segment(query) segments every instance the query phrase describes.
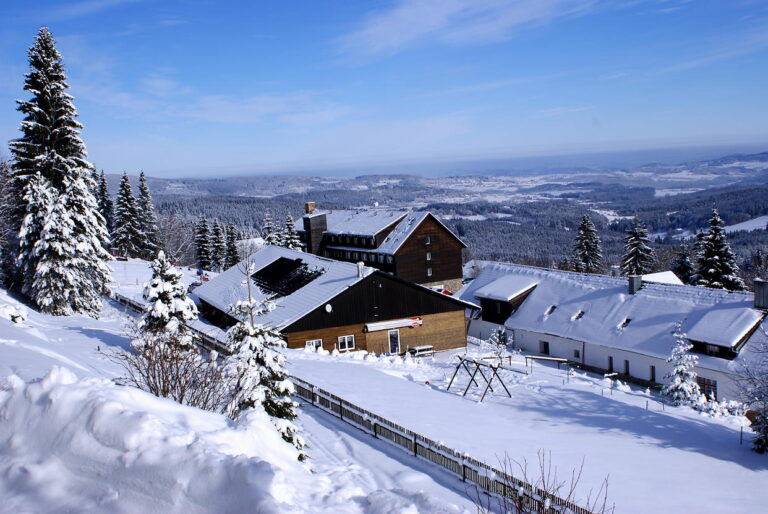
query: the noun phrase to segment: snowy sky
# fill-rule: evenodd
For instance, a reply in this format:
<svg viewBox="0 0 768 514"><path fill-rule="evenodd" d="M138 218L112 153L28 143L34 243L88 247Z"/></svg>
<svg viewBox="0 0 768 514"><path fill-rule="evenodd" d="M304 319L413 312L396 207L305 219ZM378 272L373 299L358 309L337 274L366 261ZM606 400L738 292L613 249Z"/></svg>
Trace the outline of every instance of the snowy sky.
<svg viewBox="0 0 768 514"><path fill-rule="evenodd" d="M377 162L590 152L643 148L768 142L768 3L760 0L457 0L337 1L95 0L1 1L0 6L0 140L16 138L20 119L12 100L25 96L21 89L26 65L25 52L40 25L49 25L65 58L92 161L109 172L146 170L151 176L210 175Z"/></svg>

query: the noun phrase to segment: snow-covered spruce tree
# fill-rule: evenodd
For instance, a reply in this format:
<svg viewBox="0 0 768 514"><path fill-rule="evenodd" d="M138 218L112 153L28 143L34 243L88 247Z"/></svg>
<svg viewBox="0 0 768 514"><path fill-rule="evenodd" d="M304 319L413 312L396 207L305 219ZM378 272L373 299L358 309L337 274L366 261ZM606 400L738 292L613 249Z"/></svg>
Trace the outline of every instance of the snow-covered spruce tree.
<svg viewBox="0 0 768 514"><path fill-rule="evenodd" d="M197 262L200 269L207 270L212 270L211 248L210 233L207 221L202 217L200 217L195 226L195 246Z"/></svg>
<svg viewBox="0 0 768 514"><path fill-rule="evenodd" d="M683 248L677 255L671 266L671 269L680 280L685 284L692 284L692 280L695 272L693 265L690 259L688 250Z"/></svg>
<svg viewBox="0 0 768 514"><path fill-rule="evenodd" d="M579 226L574 252L575 270L587 273L602 273L605 267L602 252L600 239L595 226L589 216L584 215Z"/></svg>
<svg viewBox="0 0 768 514"><path fill-rule="evenodd" d="M226 247L224 268L228 269L238 264L239 260L239 255L237 243L238 239L238 235L236 227L230 223L226 228Z"/></svg>
<svg viewBox="0 0 768 514"><path fill-rule="evenodd" d="M12 201L13 205L8 215L14 237L9 246L8 257L18 262L19 241L18 236L27 208L24 198L27 184L37 172L45 180L56 197L68 191L69 186L79 181L86 187L80 192L88 197L85 203L90 206L94 188L92 177L95 168L86 160L87 152L80 135L82 125L76 121L77 114L72 97L66 91L69 87L61 57L49 30L44 26L39 32L33 45L28 52L30 71L26 74L24 89L32 94L32 99L18 102L18 109L24 116L21 126L22 136L10 143L13 160L11 176ZM74 225L73 237L79 237L86 233L100 232L104 222L102 216L89 216ZM16 273L18 280L14 286L35 281L35 278ZM82 222L101 223L101 227L83 227ZM40 236L27 234L28 240L38 240ZM70 195L63 201L73 200ZM103 289L103 284L96 285ZM69 249L78 248L73 245Z"/></svg>
<svg viewBox="0 0 768 514"><path fill-rule="evenodd" d="M144 255L143 250L143 234L141 231L141 221L139 217L138 207L133 193L128 175L124 171L120 184L116 198L114 212L114 229L112 235L112 245L117 248L129 257L141 257Z"/></svg>
<svg viewBox="0 0 768 514"><path fill-rule="evenodd" d="M21 290L26 296L31 296L34 279L38 261L36 254L35 245L40 239L42 231L55 197L55 193L51 191L47 181L37 172L26 184L24 200L26 207L26 212L18 237L18 267L22 276Z"/></svg>
<svg viewBox="0 0 768 514"><path fill-rule="evenodd" d="M650 241L648 236L648 232L645 226L638 218L634 218L633 222L624 239L624 252L621 262L621 271L624 276L635 275L642 275L650 272L655 261L654 252L650 245Z"/></svg>
<svg viewBox="0 0 768 514"><path fill-rule="evenodd" d="M282 246L283 237L278 228L274 225L269 211L267 210L262 227L262 236L266 245L277 246Z"/></svg>
<svg viewBox="0 0 768 514"><path fill-rule="evenodd" d="M293 384L286 377L284 366L285 356L276 349L286 346L279 332L268 329L256 323L257 316L274 308L274 303L255 300L252 295L250 277L253 271L252 265L245 263L242 269L247 287L247 299L230 306L230 311L235 318L241 320L227 332L229 355L224 364L226 373L232 384L231 400L225 412L231 419L237 419L249 409L264 409L285 441L291 444L300 451L304 446L304 442L298 434L298 429L291 421L296 418L296 403L289 397L293 392ZM299 460L305 459L304 453L300 453Z"/></svg>
<svg viewBox="0 0 768 514"><path fill-rule="evenodd" d="M198 312L194 303L187 295L187 288L182 281L182 272L173 267L163 251L159 251L157 258L150 265L152 276L151 281L145 285L144 296L146 300L145 311L138 326L139 330L154 334L163 333L178 337L173 337L179 344L190 349L194 348L194 342L185 323L198 318Z"/></svg>
<svg viewBox="0 0 768 514"><path fill-rule="evenodd" d="M212 265L212 267L218 271L220 271L226 266L226 241L225 230L221 223L218 220L214 222L211 233L210 250Z"/></svg>
<svg viewBox="0 0 768 514"><path fill-rule="evenodd" d="M157 219L151 195L144 172L140 172L139 187L139 194L137 204L139 219L140 230L142 234L142 254L145 259L150 259L155 257L160 247L158 235L158 226Z"/></svg>
<svg viewBox="0 0 768 514"><path fill-rule="evenodd" d="M97 193L97 200L100 214L101 214L105 221L105 226L110 236L114 228L113 211L113 203L109 193L105 172L101 171L98 184Z"/></svg>
<svg viewBox="0 0 768 514"><path fill-rule="evenodd" d="M289 213L286 217L283 239L282 243L286 248L296 250L301 250L301 242L298 234L295 228L295 224L292 215Z"/></svg>
<svg viewBox="0 0 768 514"><path fill-rule="evenodd" d="M675 333L675 344L667 361L672 364L672 369L663 377L670 381L662 388L662 394L670 399L674 405L680 406L685 405L698 407L706 403L706 399L701 392L697 383L694 368L698 361L697 357L689 353L693 345L686 340L686 335L681 332L681 325L678 324Z"/></svg>
<svg viewBox="0 0 768 514"><path fill-rule="evenodd" d="M697 257L696 273L699 285L708 287L739 291L745 290L745 286L739 275L739 271L734 254L727 240L723 222L718 213L717 209L713 209L709 224L709 229L701 240Z"/></svg>
<svg viewBox="0 0 768 514"><path fill-rule="evenodd" d="M752 429L756 435L753 444L753 450L759 453L768 453L768 344L762 343L753 347L745 349L747 353L737 373L737 381L740 399L745 405L750 410L755 414Z"/></svg>

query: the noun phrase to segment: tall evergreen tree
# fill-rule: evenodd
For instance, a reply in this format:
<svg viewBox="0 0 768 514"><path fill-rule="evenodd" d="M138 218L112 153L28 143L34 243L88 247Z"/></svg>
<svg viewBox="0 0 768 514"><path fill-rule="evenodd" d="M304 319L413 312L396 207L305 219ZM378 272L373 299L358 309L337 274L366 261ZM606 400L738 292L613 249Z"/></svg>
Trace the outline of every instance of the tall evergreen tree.
<svg viewBox="0 0 768 514"><path fill-rule="evenodd" d="M226 266L226 240L224 228L218 220L214 222L211 234L210 248L212 267L219 271Z"/></svg>
<svg viewBox="0 0 768 514"><path fill-rule="evenodd" d="M112 238L112 242L113 246L119 249L128 257L141 257L144 255L143 248L143 238L137 203L133 193L128 175L124 172L120 184L116 198L114 212L114 228Z"/></svg>
<svg viewBox="0 0 768 514"><path fill-rule="evenodd" d="M139 219L140 230L142 234L142 239L141 243L143 256L147 260L155 257L160 247L158 232L157 219L151 195L144 172L140 172L139 189L139 194L137 204Z"/></svg>
<svg viewBox="0 0 768 514"><path fill-rule="evenodd" d="M199 268L205 270L211 270L212 268L210 235L207 221L201 217L196 224L195 229L195 242L197 261Z"/></svg>
<svg viewBox="0 0 768 514"><path fill-rule="evenodd" d="M238 264L239 260L239 255L237 243L238 239L238 235L236 227L230 223L226 228L226 240L225 263L224 267L228 269Z"/></svg>
<svg viewBox="0 0 768 514"><path fill-rule="evenodd" d="M745 286L739 275L739 271L734 254L727 240L723 222L719 215L717 209L713 209L709 224L709 229L701 240L697 257L697 264L696 273L699 285L730 290L744 290Z"/></svg>
<svg viewBox="0 0 768 514"><path fill-rule="evenodd" d="M602 273L605 266L602 253L601 242L595 226L589 216L584 215L578 229L578 233L574 250L574 267L576 271L588 273Z"/></svg>
<svg viewBox="0 0 768 514"><path fill-rule="evenodd" d="M104 171L101 171L99 178L97 192L97 199L99 210L105 221L105 226L110 236L114 228L113 209L113 203L109 194L107 180Z"/></svg>
<svg viewBox="0 0 768 514"><path fill-rule="evenodd" d="M159 251L157 258L150 265L152 272L152 278L145 288L144 293L146 300L145 311L139 325L139 329L153 334L161 334L172 335L171 339L192 349L195 345L191 337L187 337L189 332L186 322L198 319L198 312L194 303L187 295L187 287L182 281L182 272L173 267L163 251Z"/></svg>
<svg viewBox="0 0 768 514"><path fill-rule="evenodd" d="M289 249L297 250L301 251L301 242L298 233L297 233L292 215L289 213L286 217L285 226L283 234L283 238L282 245Z"/></svg>
<svg viewBox="0 0 768 514"><path fill-rule="evenodd" d="M285 346L285 342L279 333L256 323L256 317L262 313L274 309L274 303L255 300L251 293L251 282L249 278L253 271L252 267L246 265L244 272L248 292L247 300L238 302L230 307L233 316L240 320L227 332L229 356L225 362L225 369L233 384L232 399L226 410L231 419L236 419L249 409L264 409L285 441L295 446L300 452L304 445L297 428L291 421L296 418L296 404L290 397L293 391L293 385L287 378L284 366L285 357L277 349ZM305 454L299 453L299 459L303 460Z"/></svg>
<svg viewBox="0 0 768 514"><path fill-rule="evenodd" d="M624 252L621 262L621 270L623 275L642 275L650 272L655 260L653 249L651 248L647 230L645 226L638 218L635 218L624 239Z"/></svg>
<svg viewBox="0 0 768 514"><path fill-rule="evenodd" d="M693 280L695 272L693 265L690 259L688 250L682 249L677 255L671 266L671 271L673 271L684 284L694 285Z"/></svg>

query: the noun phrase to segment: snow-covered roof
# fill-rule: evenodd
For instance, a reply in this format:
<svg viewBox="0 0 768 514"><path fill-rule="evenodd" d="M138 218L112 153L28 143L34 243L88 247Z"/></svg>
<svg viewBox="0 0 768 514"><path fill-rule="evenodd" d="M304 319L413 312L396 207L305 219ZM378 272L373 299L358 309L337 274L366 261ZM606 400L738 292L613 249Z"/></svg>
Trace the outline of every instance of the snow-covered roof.
<svg viewBox="0 0 768 514"><path fill-rule="evenodd" d="M524 284L535 283L535 287L517 310L505 321L508 328L528 330L666 358L674 342L675 323L681 322L683 331L693 340L731 348L744 339L765 318L765 312L754 308L753 294L682 285L647 283L634 295L628 294L627 278L567 272L503 263L480 262L481 270L478 277L455 294L464 301L472 301L491 290L496 297L507 300L499 289L508 285L510 293L519 292ZM719 369L726 365L722 359L701 358L700 365L708 363ZM758 329L752 338L761 337Z"/></svg>
<svg viewBox="0 0 768 514"><path fill-rule="evenodd" d="M671 271L662 271L664 272L659 272L647 274L642 276L642 280L645 282L650 282L670 284L683 285L683 283L675 273Z"/></svg>
<svg viewBox="0 0 768 514"><path fill-rule="evenodd" d="M479 288L474 291L474 296L477 298L504 301L509 301L535 286L539 281L534 277L520 276L511 274L502 276Z"/></svg>
<svg viewBox="0 0 768 514"><path fill-rule="evenodd" d="M384 240L378 249L379 252L387 254L394 254L422 222L430 213L426 211L420 212L410 212L394 229Z"/></svg>
<svg viewBox="0 0 768 514"><path fill-rule="evenodd" d="M408 212L399 210L381 209L344 210L318 211L306 216L316 216L325 214L327 222L327 234L346 235L372 237L384 229L397 222L405 216ZM297 226L297 231L303 231L303 226Z"/></svg>
<svg viewBox="0 0 768 514"><path fill-rule="evenodd" d="M284 328L332 298L361 279L358 275L358 264L338 261L306 253L275 246L266 246L250 256L255 273L280 259L300 259L310 271L321 271L317 277L291 293L274 299L275 309L259 316L256 321L267 327L279 329ZM197 288L194 293L202 300L227 313L230 304L248 298L242 262ZM275 296L271 293L263 291L251 279L251 293L256 300L265 300ZM362 276L367 276L376 270L364 266Z"/></svg>

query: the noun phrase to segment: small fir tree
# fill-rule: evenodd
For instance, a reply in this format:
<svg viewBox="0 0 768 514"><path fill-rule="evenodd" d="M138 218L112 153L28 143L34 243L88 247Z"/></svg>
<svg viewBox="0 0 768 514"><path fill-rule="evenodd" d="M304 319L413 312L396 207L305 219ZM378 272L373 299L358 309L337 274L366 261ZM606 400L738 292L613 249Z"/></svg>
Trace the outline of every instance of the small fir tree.
<svg viewBox="0 0 768 514"><path fill-rule="evenodd" d="M689 253L687 249L682 249L677 255L672 264L671 269L680 279L684 284L692 285L692 282L695 271L689 256Z"/></svg>
<svg viewBox="0 0 768 514"><path fill-rule="evenodd" d="M27 211L22 223L21 229L19 233L18 267L22 275L22 292L30 297L38 261L35 248L36 243L41 240L41 234L54 200L54 194L41 174L37 173L27 182L24 200Z"/></svg>
<svg viewBox="0 0 768 514"><path fill-rule="evenodd" d="M127 172L123 174L116 198L114 213L114 228L112 238L112 245L129 257L140 257L144 255L143 248L143 235L141 231L141 221L139 217L138 209Z"/></svg>
<svg viewBox="0 0 768 514"><path fill-rule="evenodd" d="M210 233L207 221L201 217L197 222L195 228L195 243L197 262L201 270L211 270L212 268L211 248Z"/></svg>
<svg viewBox="0 0 768 514"><path fill-rule="evenodd" d="M100 214L101 214L105 221L105 226L110 236L114 228L113 209L113 203L109 194L107 180L104 171L101 171L98 184L97 193L97 200Z"/></svg>
<svg viewBox="0 0 768 514"><path fill-rule="evenodd" d="M264 220L262 228L262 236L266 245L275 246L281 246L283 238L278 229L274 225L269 211L267 211Z"/></svg>
<svg viewBox="0 0 768 514"><path fill-rule="evenodd" d="M286 217L284 233L283 244L286 248L301 251L301 242L298 233L297 233L292 215L289 213Z"/></svg>
<svg viewBox="0 0 768 514"><path fill-rule="evenodd" d="M650 272L655 260L653 249L651 248L647 230L644 224L635 217L633 223L629 229L624 239L624 252L621 262L621 270L623 275L642 275Z"/></svg>
<svg viewBox="0 0 768 514"><path fill-rule="evenodd" d="M697 357L688 353L694 346L686 340L686 335L681 332L681 325L678 324L675 333L675 344L667 361L672 364L672 369L663 377L669 381L662 389L662 394L670 399L675 406L686 405L697 408L707 401L701 392L697 383L694 368L698 361Z"/></svg>
<svg viewBox="0 0 768 514"><path fill-rule="evenodd" d="M183 274L173 266L163 251L159 251L157 258L149 265L152 270L152 277L149 283L145 285L144 296L146 300L145 311L138 326L140 330L153 334L165 334L170 335L172 340L177 341L190 349L194 348L194 340L189 336L189 332L186 322L198 319L198 311L194 303L187 295L187 288L182 281Z"/></svg>
<svg viewBox="0 0 768 514"><path fill-rule="evenodd" d="M139 187L139 194L137 204L139 219L140 231L142 235L141 245L143 257L146 259L155 258L160 247L158 232L157 219L151 195L144 172L140 172Z"/></svg>
<svg viewBox="0 0 768 514"><path fill-rule="evenodd" d="M723 222L718 213L717 209L713 209L709 224L709 229L702 238L698 248L696 273L699 285L736 291L741 291L745 289L745 285L739 276L739 271L734 254L727 240Z"/></svg>
<svg viewBox="0 0 768 514"><path fill-rule="evenodd" d="M304 443L292 421L296 416L296 404L290 397L293 391L293 384L287 379L284 367L285 356L277 349L285 346L285 342L279 333L256 324L256 317L274 308L274 303L257 301L252 297L250 277L253 271L253 266L246 264L243 270L247 287L247 300L238 302L230 307L233 316L240 320L227 332L229 356L225 363L226 371L233 385L231 400L226 410L228 416L235 420L249 409L264 409L285 441L291 444L301 452ZM299 459L303 460L304 454L300 453Z"/></svg>
<svg viewBox="0 0 768 514"><path fill-rule="evenodd" d="M604 263L601 246L601 242L595 226L589 216L584 215L578 229L578 233L574 250L574 270L587 273L602 273L604 269Z"/></svg>
<svg viewBox="0 0 768 514"><path fill-rule="evenodd" d="M239 255L237 243L238 239L238 235L236 227L230 223L226 228L226 240L225 263L225 268L229 269L239 263Z"/></svg>
<svg viewBox="0 0 768 514"><path fill-rule="evenodd" d="M219 271L226 266L226 240L224 228L218 221L215 221L211 233L210 251L211 255L212 267Z"/></svg>

